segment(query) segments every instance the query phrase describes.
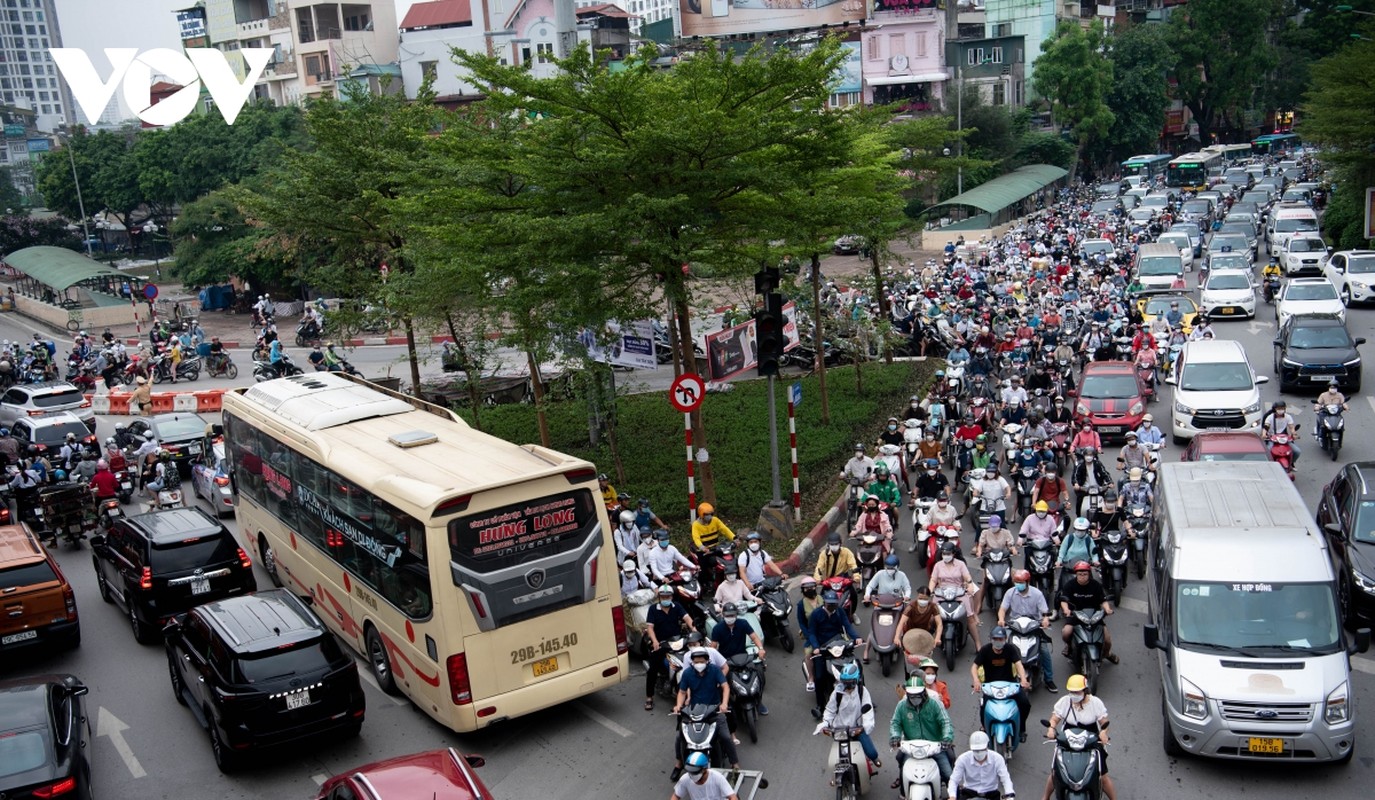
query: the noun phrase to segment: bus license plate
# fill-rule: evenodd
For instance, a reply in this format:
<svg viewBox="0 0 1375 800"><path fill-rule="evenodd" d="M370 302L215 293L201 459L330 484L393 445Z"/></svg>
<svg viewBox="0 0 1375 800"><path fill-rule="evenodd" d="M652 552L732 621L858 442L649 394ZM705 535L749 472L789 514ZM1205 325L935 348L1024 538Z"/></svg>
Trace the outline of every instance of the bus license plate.
<svg viewBox="0 0 1375 800"><path fill-rule="evenodd" d="M210 590L210 582L208 578L196 578L191 581L191 593L195 595L207 594Z"/></svg>
<svg viewBox="0 0 1375 800"><path fill-rule="evenodd" d="M1248 751L1252 753L1269 754L1282 754L1284 749L1283 744L1283 739L1277 738L1260 738L1252 737L1248 739Z"/></svg>
<svg viewBox="0 0 1375 800"><path fill-rule="evenodd" d="M310 704L309 689L293 694L286 695L286 706L288 710L298 709L306 706Z"/></svg>
<svg viewBox="0 0 1375 800"><path fill-rule="evenodd" d="M31 630L5 636L0 640L0 644L6 645L28 640L36 639L38 635L37 630Z"/></svg>
<svg viewBox="0 0 1375 800"><path fill-rule="evenodd" d="M558 667L558 662L557 657L551 657L532 662L532 668L534 677L541 677L557 671Z"/></svg>

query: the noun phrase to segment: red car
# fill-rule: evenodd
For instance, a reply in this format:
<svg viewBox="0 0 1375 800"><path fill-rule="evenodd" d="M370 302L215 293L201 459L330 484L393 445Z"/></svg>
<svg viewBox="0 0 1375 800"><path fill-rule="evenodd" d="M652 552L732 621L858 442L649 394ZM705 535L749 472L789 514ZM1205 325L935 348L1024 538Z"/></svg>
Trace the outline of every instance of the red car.
<svg viewBox="0 0 1375 800"><path fill-rule="evenodd" d="M1074 401L1074 415L1076 422L1087 419L1103 439L1115 438L1124 439L1127 432L1138 428L1146 411L1147 399L1145 388L1132 363L1124 361L1096 361L1086 364Z"/></svg>
<svg viewBox="0 0 1375 800"><path fill-rule="evenodd" d="M328 779L320 788L316 800L414 800L418 798L441 798L445 800L494 800L489 791L472 770L486 763L482 757L474 755L462 756L453 747L392 758L366 765Z"/></svg>
<svg viewBox="0 0 1375 800"><path fill-rule="evenodd" d="M1182 461L1267 461L1271 458L1264 442L1255 433L1247 432L1215 431L1199 433L1191 440L1181 456Z"/></svg>

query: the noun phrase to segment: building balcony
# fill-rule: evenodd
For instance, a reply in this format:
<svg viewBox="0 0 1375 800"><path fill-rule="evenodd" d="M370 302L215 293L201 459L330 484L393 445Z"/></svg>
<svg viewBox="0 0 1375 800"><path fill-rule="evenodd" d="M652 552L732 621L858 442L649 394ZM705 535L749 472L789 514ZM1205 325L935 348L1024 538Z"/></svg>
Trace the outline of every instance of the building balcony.
<svg viewBox="0 0 1375 800"><path fill-rule="evenodd" d="M294 57L289 56L284 56L280 61L268 65L264 71L264 77L269 79L295 77L297 73L297 68Z"/></svg>
<svg viewBox="0 0 1375 800"><path fill-rule="evenodd" d="M237 35L240 40L256 38L266 36L269 30L269 22L268 18L264 18L243 22L237 24Z"/></svg>

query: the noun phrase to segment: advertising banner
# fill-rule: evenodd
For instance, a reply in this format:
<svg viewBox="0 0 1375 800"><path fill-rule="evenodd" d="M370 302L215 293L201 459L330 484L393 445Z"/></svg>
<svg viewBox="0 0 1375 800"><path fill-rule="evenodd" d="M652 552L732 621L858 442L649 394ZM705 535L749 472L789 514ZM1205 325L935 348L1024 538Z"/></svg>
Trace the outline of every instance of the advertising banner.
<svg viewBox="0 0 1375 800"><path fill-rule="evenodd" d="M648 320L640 320L623 327L613 322L608 325L609 332L615 339L610 347L604 347L597 343L588 330L578 337L587 348L590 360L636 369L656 370L659 366L656 356L652 321Z"/></svg>
<svg viewBox="0 0 1375 800"><path fill-rule="evenodd" d="M865 18L866 0L678 0L677 32L680 37L709 36L725 36L797 30L860 21Z"/></svg>
<svg viewBox="0 0 1375 800"><path fill-rule="evenodd" d="M855 93L862 91L862 83L861 79L862 69L859 42L845 42L840 45L845 50L845 58L837 72L838 83L831 91L835 94Z"/></svg>
<svg viewBox="0 0 1375 800"><path fill-rule="evenodd" d="M721 381L758 366L755 321L751 319L745 323L723 330L706 334L705 339L710 381ZM783 308L785 322L783 329L786 352L800 345L795 303L789 302Z"/></svg>
<svg viewBox="0 0 1375 800"><path fill-rule="evenodd" d="M874 11L914 12L925 9L933 9L938 7L938 0L874 0Z"/></svg>

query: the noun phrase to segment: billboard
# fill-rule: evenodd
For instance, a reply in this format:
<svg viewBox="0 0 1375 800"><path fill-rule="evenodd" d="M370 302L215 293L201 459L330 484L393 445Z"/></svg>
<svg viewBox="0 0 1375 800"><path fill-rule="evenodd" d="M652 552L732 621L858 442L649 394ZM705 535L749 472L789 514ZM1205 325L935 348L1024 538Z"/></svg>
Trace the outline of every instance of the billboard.
<svg viewBox="0 0 1375 800"><path fill-rule="evenodd" d="M635 369L656 370L659 366L656 356L653 323L649 320L640 320L623 327L614 322L608 323L608 333L614 338L610 347L604 347L597 343L589 330L583 330L578 339L587 349L589 360Z"/></svg>
<svg viewBox="0 0 1375 800"><path fill-rule="evenodd" d="M832 90L832 94L856 93L862 91L862 69L859 42L845 42L840 45L844 49L845 59L837 70L837 84Z"/></svg>
<svg viewBox="0 0 1375 800"><path fill-rule="evenodd" d="M908 12L914 13L920 10L938 8L938 0L874 0L874 11L881 11Z"/></svg>
<svg viewBox="0 0 1375 800"><path fill-rule="evenodd" d="M680 37L741 35L796 30L861 21L865 18L865 0L678 0L677 32Z"/></svg>
<svg viewBox="0 0 1375 800"><path fill-rule="evenodd" d="M27 146L28 152L32 153L49 152L51 148L51 144L48 139L27 139Z"/></svg>
<svg viewBox="0 0 1375 800"><path fill-rule="evenodd" d="M207 34L205 12L204 8L191 8L175 12L180 33L180 37L183 41L206 38Z"/></svg>
<svg viewBox="0 0 1375 800"><path fill-rule="evenodd" d="M743 324L705 335L709 379L713 381L721 381L757 366L757 342L754 319L751 319ZM783 330L786 352L800 345L795 303L789 302L784 305L783 310L785 320Z"/></svg>

